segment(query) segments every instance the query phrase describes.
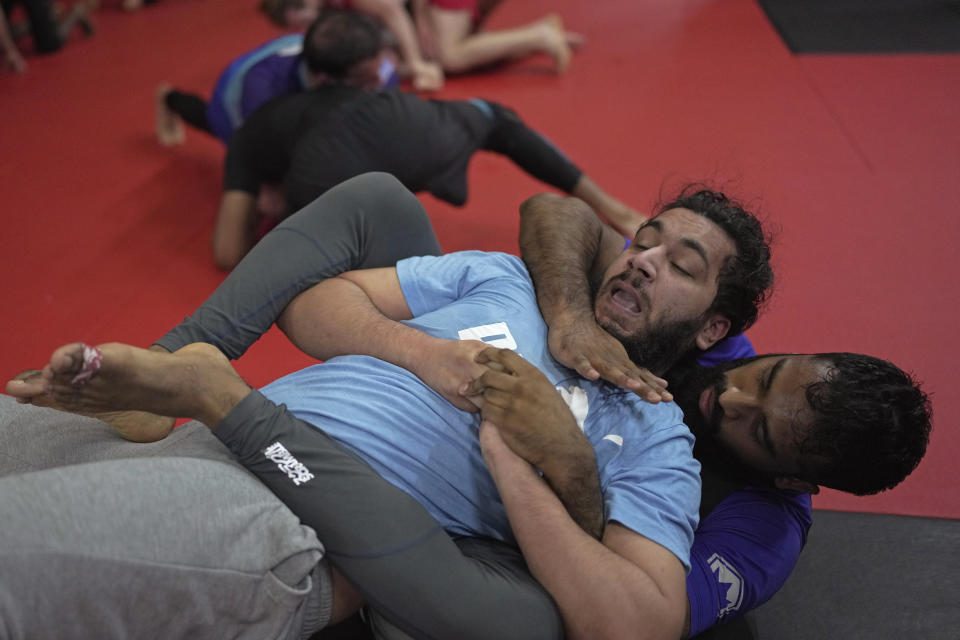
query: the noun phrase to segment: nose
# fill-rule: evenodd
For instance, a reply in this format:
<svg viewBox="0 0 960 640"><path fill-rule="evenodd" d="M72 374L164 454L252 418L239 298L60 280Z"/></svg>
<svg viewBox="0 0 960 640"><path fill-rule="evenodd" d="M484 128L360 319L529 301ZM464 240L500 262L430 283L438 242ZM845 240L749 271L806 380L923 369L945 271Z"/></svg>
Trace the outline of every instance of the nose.
<svg viewBox="0 0 960 640"><path fill-rule="evenodd" d="M665 251L661 245L643 250L635 255L630 262L632 268L639 272L643 279L650 281L654 280L665 257Z"/></svg>
<svg viewBox="0 0 960 640"><path fill-rule="evenodd" d="M756 411L759 407L758 397L754 394L729 384L725 391L719 395L718 401L723 410L725 415L733 419L738 419L748 415Z"/></svg>

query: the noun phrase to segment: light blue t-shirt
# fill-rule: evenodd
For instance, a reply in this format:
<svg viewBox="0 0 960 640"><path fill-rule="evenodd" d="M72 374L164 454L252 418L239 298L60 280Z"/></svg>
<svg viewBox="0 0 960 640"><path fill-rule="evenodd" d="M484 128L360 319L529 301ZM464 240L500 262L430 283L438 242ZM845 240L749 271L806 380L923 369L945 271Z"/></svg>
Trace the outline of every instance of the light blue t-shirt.
<svg viewBox="0 0 960 640"><path fill-rule="evenodd" d="M629 392L604 382L589 382L553 360L547 349L547 328L539 314L532 284L520 258L498 253L464 252L437 257L409 258L396 265L404 296L415 319L405 323L436 337L451 339L479 339L498 347L513 349L541 370L564 397L595 450L607 521L616 521L667 548L689 568L689 552L697 522L700 493L699 463L692 456L693 437L683 423L681 410L673 403L647 404ZM285 404L297 417L317 426L365 459L379 474L418 500L448 532L515 542L498 491L482 459L477 434L480 415L458 410L408 371L368 356L338 357L279 379L262 390L271 401Z"/></svg>

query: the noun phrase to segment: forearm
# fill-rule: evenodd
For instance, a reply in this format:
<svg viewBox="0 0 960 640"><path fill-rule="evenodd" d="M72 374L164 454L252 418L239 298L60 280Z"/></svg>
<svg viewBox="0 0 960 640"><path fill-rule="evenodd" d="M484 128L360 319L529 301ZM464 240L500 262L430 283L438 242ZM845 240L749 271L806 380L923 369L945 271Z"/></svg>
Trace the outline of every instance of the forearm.
<svg viewBox="0 0 960 640"><path fill-rule="evenodd" d="M298 348L317 359L326 360L335 356L352 354L373 356L413 371L419 358L437 339L396 321L410 316L409 311L402 307L378 308L362 288L342 275L316 285L293 300L281 316L278 325Z"/></svg>
<svg viewBox="0 0 960 640"><path fill-rule="evenodd" d="M602 538L604 526L604 510L602 494L600 487L595 453L584 436L579 452L572 452L564 458L554 456L540 467L544 479L557 497L570 517L585 533L598 540Z"/></svg>
<svg viewBox="0 0 960 640"><path fill-rule="evenodd" d="M532 573L554 598L560 610L569 639L642 638L678 638L683 619L674 614L676 608L649 574L586 533L574 523L560 502L529 465L503 464L488 456L488 465L500 492L516 538Z"/></svg>
<svg viewBox="0 0 960 640"><path fill-rule="evenodd" d="M218 268L229 270L235 266L253 246L257 216L255 195L241 190L228 190L222 194L211 242L214 261Z"/></svg>
<svg viewBox="0 0 960 640"><path fill-rule="evenodd" d="M575 314L583 316L592 314L592 283L600 280L606 267L622 246L614 249L605 231L614 232L606 228L585 203L578 199L550 194L539 194L528 199L521 206L520 248L522 256L533 278L541 312L548 325L564 315Z"/></svg>

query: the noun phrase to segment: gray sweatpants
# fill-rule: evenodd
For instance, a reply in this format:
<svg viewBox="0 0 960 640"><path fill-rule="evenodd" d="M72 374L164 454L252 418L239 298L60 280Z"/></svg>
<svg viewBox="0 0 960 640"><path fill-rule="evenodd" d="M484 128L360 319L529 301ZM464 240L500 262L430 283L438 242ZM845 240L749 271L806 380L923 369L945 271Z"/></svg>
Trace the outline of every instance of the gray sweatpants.
<svg viewBox="0 0 960 640"><path fill-rule="evenodd" d="M317 536L239 464L202 424L188 422L162 442L146 445L126 442L100 421L18 403L7 395L0 400L0 638L144 638L302 638L327 623L332 605L329 572Z"/></svg>

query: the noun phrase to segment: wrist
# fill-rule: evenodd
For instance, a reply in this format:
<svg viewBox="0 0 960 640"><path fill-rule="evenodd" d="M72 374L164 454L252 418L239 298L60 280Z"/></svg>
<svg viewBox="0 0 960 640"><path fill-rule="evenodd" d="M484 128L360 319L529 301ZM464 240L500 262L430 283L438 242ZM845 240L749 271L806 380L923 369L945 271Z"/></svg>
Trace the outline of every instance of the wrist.
<svg viewBox="0 0 960 640"><path fill-rule="evenodd" d="M403 345L399 353L398 358L394 363L404 368L425 380L423 366L443 362L444 354L438 352L445 340L428 335L405 325L398 325L403 328L396 337L396 343Z"/></svg>

